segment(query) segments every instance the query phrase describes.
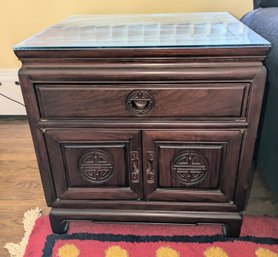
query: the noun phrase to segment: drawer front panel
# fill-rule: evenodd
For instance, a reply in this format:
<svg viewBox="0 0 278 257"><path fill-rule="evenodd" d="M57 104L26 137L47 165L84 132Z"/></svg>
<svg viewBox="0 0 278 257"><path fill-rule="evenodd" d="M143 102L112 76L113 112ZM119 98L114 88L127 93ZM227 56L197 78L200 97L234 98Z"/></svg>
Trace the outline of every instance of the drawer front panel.
<svg viewBox="0 0 278 257"><path fill-rule="evenodd" d="M166 85L152 86L116 85L118 86L106 85L44 85L40 84L36 85L36 91L40 110L42 118L88 118L92 117L97 118L109 118L113 117L118 118L123 117L241 117L245 115L246 106L249 88L248 84L236 84L228 83L226 84L214 84L204 85L200 84L172 86Z"/></svg>
<svg viewBox="0 0 278 257"><path fill-rule="evenodd" d="M241 131L193 130L189 130L173 131L144 131L143 135L144 187L145 197L150 200L182 201L197 202L224 202L228 203L233 200L234 191L239 159L242 136Z"/></svg>

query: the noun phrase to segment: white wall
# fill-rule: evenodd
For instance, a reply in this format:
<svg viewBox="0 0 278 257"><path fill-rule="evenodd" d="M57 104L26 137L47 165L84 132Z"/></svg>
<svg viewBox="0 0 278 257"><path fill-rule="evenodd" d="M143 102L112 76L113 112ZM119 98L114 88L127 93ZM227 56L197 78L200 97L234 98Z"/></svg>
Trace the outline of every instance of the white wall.
<svg viewBox="0 0 278 257"><path fill-rule="evenodd" d="M15 83L19 81L18 80L17 69L0 69L0 84L1 82L0 89L0 115L26 115L25 107L20 104L20 103L24 104L21 91L20 86ZM10 98L12 99L7 99Z"/></svg>

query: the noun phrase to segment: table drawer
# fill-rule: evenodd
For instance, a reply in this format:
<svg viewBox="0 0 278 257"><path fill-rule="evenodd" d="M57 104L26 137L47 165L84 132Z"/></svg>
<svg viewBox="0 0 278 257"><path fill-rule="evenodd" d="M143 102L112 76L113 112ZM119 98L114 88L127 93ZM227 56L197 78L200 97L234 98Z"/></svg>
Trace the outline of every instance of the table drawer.
<svg viewBox="0 0 278 257"><path fill-rule="evenodd" d="M122 117L143 117L147 116L152 117L241 117L245 115L247 101L249 89L249 85L242 83L228 83L224 84L199 84L177 85L96 85L81 84L79 85L67 84L54 85L36 84L36 90L41 116L45 118L82 118L99 117L104 118L113 117L117 118Z"/></svg>

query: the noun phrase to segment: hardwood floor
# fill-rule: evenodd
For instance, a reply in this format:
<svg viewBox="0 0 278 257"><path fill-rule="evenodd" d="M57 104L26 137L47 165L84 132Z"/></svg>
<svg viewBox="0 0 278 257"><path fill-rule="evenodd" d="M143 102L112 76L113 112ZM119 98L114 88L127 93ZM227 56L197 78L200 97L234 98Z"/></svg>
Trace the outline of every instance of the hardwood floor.
<svg viewBox="0 0 278 257"><path fill-rule="evenodd" d="M8 256L7 250L3 248L4 244L8 242L19 242L23 235L23 226L21 223L24 212L31 208L38 207L42 208L44 214L48 214L49 210L45 203L33 146L27 121L24 119L0 119L0 208L0 257ZM267 188L264 182L257 173L254 178L253 184L247 209L247 213L253 215L265 215L278 216L278 200L274 198L273 194Z"/></svg>
<svg viewBox="0 0 278 257"><path fill-rule="evenodd" d="M4 244L8 242L20 242L24 232L22 223L22 218L25 211L37 206L43 209L44 214L48 212L48 209L45 203L36 161L36 159L31 139L31 135L26 120L13 120L9 121L5 120L0 120L0 207L0 257L9 256L7 250L3 248Z"/></svg>

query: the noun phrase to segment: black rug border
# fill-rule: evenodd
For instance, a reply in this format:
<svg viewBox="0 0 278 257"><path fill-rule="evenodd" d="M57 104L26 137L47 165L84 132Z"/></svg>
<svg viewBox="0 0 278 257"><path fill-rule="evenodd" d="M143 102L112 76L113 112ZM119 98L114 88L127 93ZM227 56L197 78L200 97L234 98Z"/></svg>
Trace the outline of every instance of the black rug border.
<svg viewBox="0 0 278 257"><path fill-rule="evenodd" d="M126 234L128 235L114 234L109 234L101 233L103 234L81 233L73 233L71 234L51 234L47 236L45 245L42 257L48 257L52 256L52 250L56 241L59 240L69 240L73 239L82 240L96 240L102 242L126 242L130 243L159 242L187 243L204 243L227 242L232 242L236 241L251 242L261 244L270 245L274 245L278 244L278 238L266 237L261 237L247 236L236 238L232 238L226 237L222 235L212 235L188 236L178 235L168 236L146 235L134 235Z"/></svg>

